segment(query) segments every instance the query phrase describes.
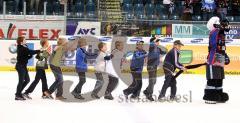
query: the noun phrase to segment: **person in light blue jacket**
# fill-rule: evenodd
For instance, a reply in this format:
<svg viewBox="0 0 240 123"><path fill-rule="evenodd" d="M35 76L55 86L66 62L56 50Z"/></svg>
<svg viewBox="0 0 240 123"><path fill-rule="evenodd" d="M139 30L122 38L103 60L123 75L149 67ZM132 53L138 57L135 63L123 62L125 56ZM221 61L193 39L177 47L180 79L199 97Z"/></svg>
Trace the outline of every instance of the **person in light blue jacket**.
<svg viewBox="0 0 240 123"><path fill-rule="evenodd" d="M97 54L87 52L85 46L86 48L87 44L86 39L82 38L79 41L78 47L76 53L76 71L78 74L79 78L79 82L72 92L72 94L74 97L74 98L83 100L84 98L83 96L82 98L81 92L83 84L86 82L86 76L85 74L87 71L88 70L87 59L93 59L97 57Z"/></svg>

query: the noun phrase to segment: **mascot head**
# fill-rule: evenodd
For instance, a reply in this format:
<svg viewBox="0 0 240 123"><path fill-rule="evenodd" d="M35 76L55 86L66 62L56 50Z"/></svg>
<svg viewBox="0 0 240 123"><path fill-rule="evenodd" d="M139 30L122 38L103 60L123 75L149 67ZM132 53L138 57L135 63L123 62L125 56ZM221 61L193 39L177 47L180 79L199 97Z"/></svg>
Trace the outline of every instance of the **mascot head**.
<svg viewBox="0 0 240 123"><path fill-rule="evenodd" d="M207 28L211 31L217 28L224 31L228 32L230 30L229 25L229 21L226 19L224 19L220 20L219 17L212 17L212 19L211 17L207 23Z"/></svg>

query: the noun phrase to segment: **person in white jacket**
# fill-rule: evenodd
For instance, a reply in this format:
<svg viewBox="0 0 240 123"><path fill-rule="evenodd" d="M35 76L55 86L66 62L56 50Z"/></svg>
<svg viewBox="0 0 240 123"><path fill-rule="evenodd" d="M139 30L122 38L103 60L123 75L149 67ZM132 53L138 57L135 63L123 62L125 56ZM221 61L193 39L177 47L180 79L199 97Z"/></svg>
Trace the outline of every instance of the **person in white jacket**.
<svg viewBox="0 0 240 123"><path fill-rule="evenodd" d="M112 95L111 94L112 91L116 88L119 81L118 77L121 72L121 62L124 55L123 50L123 42L119 41L116 41L115 44L114 48L111 52L111 55L112 53L114 57L110 60L105 63L107 63L106 66L106 71L108 75L109 81L109 83L105 92L105 94L104 98L107 99L113 100L114 99Z"/></svg>
<svg viewBox="0 0 240 123"><path fill-rule="evenodd" d="M103 73L106 73L106 69L107 61L111 60L113 57L112 53L111 55L107 55L106 50L107 52L107 45L105 43L101 42L98 44L99 54L96 59L95 68L96 73L95 71L96 78L97 80L93 91L92 92L91 97L96 99L100 99L100 96L99 98L98 93L102 88L104 81L103 77ZM105 99L109 99L112 100L113 98L110 92L107 92L107 95L105 92ZM108 85L112 84L111 83L110 81Z"/></svg>

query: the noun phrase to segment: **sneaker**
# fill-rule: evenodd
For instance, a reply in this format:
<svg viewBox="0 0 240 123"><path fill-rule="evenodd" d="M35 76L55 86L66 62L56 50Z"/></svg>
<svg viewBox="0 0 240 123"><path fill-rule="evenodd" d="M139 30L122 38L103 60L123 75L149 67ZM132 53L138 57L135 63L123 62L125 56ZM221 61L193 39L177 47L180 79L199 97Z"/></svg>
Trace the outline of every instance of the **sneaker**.
<svg viewBox="0 0 240 123"><path fill-rule="evenodd" d="M176 101L176 102L180 99L174 96L173 98L171 95L170 100L171 101Z"/></svg>
<svg viewBox="0 0 240 123"><path fill-rule="evenodd" d="M64 100L68 99L62 96L58 96L60 97L57 97L54 99L59 100Z"/></svg>
<svg viewBox="0 0 240 123"><path fill-rule="evenodd" d="M159 96L158 99L158 101L163 102L167 99L166 98L161 96Z"/></svg>
<svg viewBox="0 0 240 123"><path fill-rule="evenodd" d="M44 99L54 99L50 93L46 91L44 91L42 97Z"/></svg>
<svg viewBox="0 0 240 123"><path fill-rule="evenodd" d="M130 98L133 99L140 99L139 96L133 95L131 95Z"/></svg>
<svg viewBox="0 0 240 123"><path fill-rule="evenodd" d="M42 97L42 99L55 99L50 95L51 96L47 96L43 94Z"/></svg>
<svg viewBox="0 0 240 123"><path fill-rule="evenodd" d="M30 95L25 93L21 95L23 96L23 97L27 99L31 99L29 100L33 99L29 96Z"/></svg>
<svg viewBox="0 0 240 123"><path fill-rule="evenodd" d="M100 98L97 94L93 93L92 92L91 97L96 99L100 99Z"/></svg>
<svg viewBox="0 0 240 123"><path fill-rule="evenodd" d="M126 99L128 99L128 95L130 95L124 91L123 92L123 93Z"/></svg>
<svg viewBox="0 0 240 123"><path fill-rule="evenodd" d="M154 97L153 99L152 95L150 95L145 89L143 92L147 99L151 101L154 101Z"/></svg>
<svg viewBox="0 0 240 123"><path fill-rule="evenodd" d="M24 97L20 96L15 96L15 100L23 101L26 100Z"/></svg>
<svg viewBox="0 0 240 123"><path fill-rule="evenodd" d="M115 98L110 94L108 94L104 96L104 99L113 100Z"/></svg>
<svg viewBox="0 0 240 123"><path fill-rule="evenodd" d="M71 92L71 93L74 97L74 98L82 100L86 99L85 98L81 96L83 95L79 94L78 94L74 92Z"/></svg>
<svg viewBox="0 0 240 123"><path fill-rule="evenodd" d="M151 96L147 96L146 98L150 101L154 101L154 98Z"/></svg>
<svg viewBox="0 0 240 123"><path fill-rule="evenodd" d="M150 95L147 91L148 90L144 90L143 92L146 97Z"/></svg>

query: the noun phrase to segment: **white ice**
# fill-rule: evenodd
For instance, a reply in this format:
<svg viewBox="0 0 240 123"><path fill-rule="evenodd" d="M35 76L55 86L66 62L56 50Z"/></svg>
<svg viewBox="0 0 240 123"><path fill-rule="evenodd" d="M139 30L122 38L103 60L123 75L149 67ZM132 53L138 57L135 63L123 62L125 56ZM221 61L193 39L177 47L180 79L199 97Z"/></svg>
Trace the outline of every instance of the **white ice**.
<svg viewBox="0 0 240 123"><path fill-rule="evenodd" d="M192 95L191 103L190 100L184 103L170 102L121 102L119 95L122 95L122 90L127 87L122 81L113 93L115 100L111 101L105 100L103 98L89 102L81 103L68 103L55 100L45 100L41 99L41 83L37 86L35 90L31 95L34 100L20 101L14 101L14 95L18 79L17 72L0 72L0 123L178 123L240 123L239 113L240 115L240 76L226 76L224 83L224 91L229 92L230 100L226 103L222 104L210 105L205 104L202 99L204 90L206 84L205 75L182 75L177 79L178 83L177 85L178 89L177 93L180 95L184 95L190 98L190 91ZM83 87L83 93L92 90L96 81L88 78L87 81ZM159 77L155 86L154 94L158 95L164 80L164 77ZM77 84L78 78L70 76L64 76L64 80L74 80L74 86ZM47 73L48 85L50 85L54 80L52 73ZM146 88L148 82L144 79L142 91ZM30 72L31 82L34 78L36 72ZM144 97L142 93L140 97Z"/></svg>

